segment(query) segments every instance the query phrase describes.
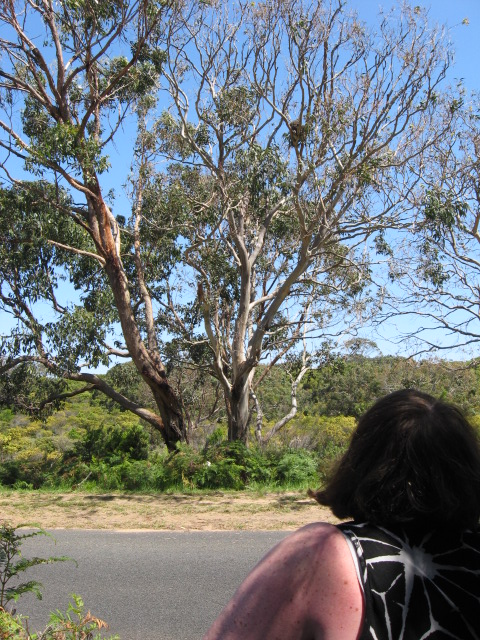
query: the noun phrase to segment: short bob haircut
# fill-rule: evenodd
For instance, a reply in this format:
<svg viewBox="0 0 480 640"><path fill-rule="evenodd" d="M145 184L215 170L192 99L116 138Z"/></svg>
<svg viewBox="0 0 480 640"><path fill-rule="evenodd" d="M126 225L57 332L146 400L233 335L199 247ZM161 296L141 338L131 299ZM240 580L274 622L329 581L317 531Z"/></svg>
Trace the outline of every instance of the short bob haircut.
<svg viewBox="0 0 480 640"><path fill-rule="evenodd" d="M360 419L349 446L324 489L310 493L319 503L330 507L335 515L341 519L352 518L356 521L385 525L419 526L432 528L440 526L452 529L477 528L480 516L480 447L476 433L458 408L415 390L400 390L384 397L374 404Z"/></svg>

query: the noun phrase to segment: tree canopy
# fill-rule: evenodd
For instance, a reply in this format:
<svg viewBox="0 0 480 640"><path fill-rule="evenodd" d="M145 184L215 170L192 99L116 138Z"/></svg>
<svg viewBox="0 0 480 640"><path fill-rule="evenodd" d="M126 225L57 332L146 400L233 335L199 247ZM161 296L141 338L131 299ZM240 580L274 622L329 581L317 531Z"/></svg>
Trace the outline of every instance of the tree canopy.
<svg viewBox="0 0 480 640"><path fill-rule="evenodd" d="M440 92L450 57L442 28L431 27L423 10L406 5L380 17L376 29L370 29L340 0L330 3L284 0L254 3L71 0L1 3L0 19L5 36L0 40L1 136L3 183L1 194L0 304L17 322L1 342L2 373L28 362L38 362L57 377L85 382L85 390L98 389L160 430L169 447L188 436L180 387L171 383L171 373L179 363L210 379L223 394L231 438L246 441L253 409L261 413L255 388L265 377L254 375L260 363L265 373L288 355L301 363L292 383L316 355L299 349L309 336L324 337L361 323L377 303L372 247L381 248L387 230L407 228L411 221L409 196L420 178L411 165L443 139L453 120L452 98ZM113 383L88 371L115 356L130 359L152 393L153 408L123 394ZM108 154L127 128L135 131L135 145L122 146L122 174L129 165L130 206L119 211L108 190L111 168ZM42 318L42 304L51 310ZM58 286L66 279L72 288Z"/></svg>
<svg viewBox="0 0 480 640"><path fill-rule="evenodd" d="M396 268L391 260L390 269L393 279L399 287L397 296L391 295L384 313L413 315L421 319L407 335L416 341L418 352L437 352L453 348L463 349L471 360L478 358L478 344L480 340L480 331L478 307L480 300L480 262L478 257L480 216L479 167L480 136L478 96L470 100L464 95L449 107L454 115L454 125L448 137L438 140L425 153L420 161L422 169L415 162L415 169L421 176L417 188L409 195L415 214L414 223L396 247Z"/></svg>

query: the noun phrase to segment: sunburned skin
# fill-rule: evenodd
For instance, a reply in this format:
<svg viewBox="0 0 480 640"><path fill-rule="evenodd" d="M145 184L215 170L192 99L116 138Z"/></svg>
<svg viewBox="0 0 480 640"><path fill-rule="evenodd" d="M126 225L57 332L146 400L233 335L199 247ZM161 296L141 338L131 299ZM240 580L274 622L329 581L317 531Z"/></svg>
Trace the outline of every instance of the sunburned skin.
<svg viewBox="0 0 480 640"><path fill-rule="evenodd" d="M344 535L332 525L324 523L315 523L304 527L282 541L265 556L245 580L202 640L356 640L360 634L364 616L363 596L349 547Z"/></svg>

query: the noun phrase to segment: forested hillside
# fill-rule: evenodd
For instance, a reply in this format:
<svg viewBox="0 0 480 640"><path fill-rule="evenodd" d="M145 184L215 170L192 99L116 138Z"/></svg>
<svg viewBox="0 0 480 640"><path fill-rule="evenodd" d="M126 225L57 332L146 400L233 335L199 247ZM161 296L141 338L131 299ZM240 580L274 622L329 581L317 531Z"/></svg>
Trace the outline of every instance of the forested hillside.
<svg viewBox="0 0 480 640"><path fill-rule="evenodd" d="M23 369L23 376L5 376L0 391L0 481L3 485L28 488L47 486L137 490L181 488L242 488L249 485L297 486L315 482L345 445L359 415L379 397L396 389L414 387L460 405L475 425L480 421L480 399L477 370L462 363L429 360L415 361L398 357L350 355L346 357L333 357L304 376L296 394L297 413L269 441L259 439L258 417L252 412L249 445L227 441L227 419L212 379L180 375L175 380L189 423L189 444L179 444L174 452L168 452L157 431L129 411L123 411L101 393L78 393L82 388L70 382L64 385L63 396L51 402L39 402L53 382L40 369ZM291 410L291 364L278 365L260 387L259 402L271 420L262 419L263 434ZM120 391L147 403L148 389L130 364L114 366L104 377Z"/></svg>

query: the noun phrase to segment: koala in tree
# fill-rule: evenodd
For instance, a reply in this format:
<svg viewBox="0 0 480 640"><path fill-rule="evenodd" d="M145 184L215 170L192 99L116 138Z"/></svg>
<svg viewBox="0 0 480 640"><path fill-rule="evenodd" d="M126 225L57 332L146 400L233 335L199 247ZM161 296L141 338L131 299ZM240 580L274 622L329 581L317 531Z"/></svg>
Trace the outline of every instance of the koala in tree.
<svg viewBox="0 0 480 640"><path fill-rule="evenodd" d="M289 123L290 135L290 147L296 147L300 144L305 142L306 136L306 128L301 121L301 116Z"/></svg>

